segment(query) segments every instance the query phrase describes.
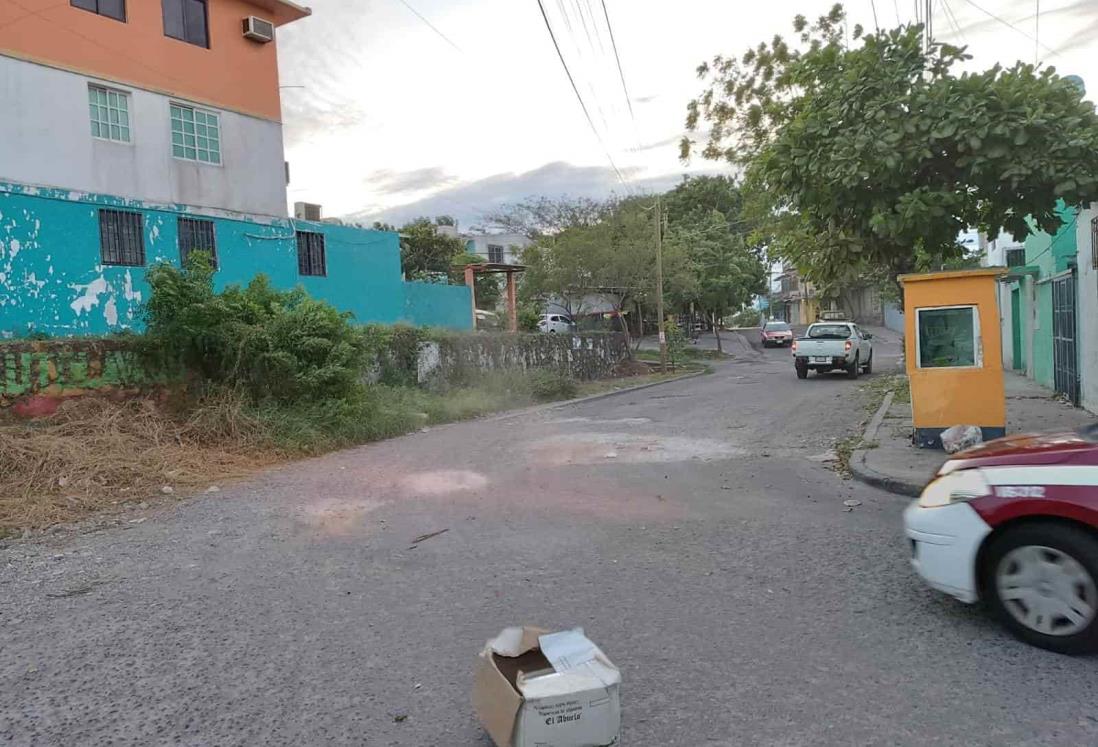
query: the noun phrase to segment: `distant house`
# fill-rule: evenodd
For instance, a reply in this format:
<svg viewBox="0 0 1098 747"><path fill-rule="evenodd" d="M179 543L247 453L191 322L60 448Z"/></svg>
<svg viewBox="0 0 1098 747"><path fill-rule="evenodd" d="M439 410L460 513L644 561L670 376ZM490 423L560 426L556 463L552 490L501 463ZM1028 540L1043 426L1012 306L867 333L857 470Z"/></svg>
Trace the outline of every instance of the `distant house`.
<svg viewBox="0 0 1098 747"><path fill-rule="evenodd" d="M533 242L525 235L514 233L505 234L466 234L462 236L466 241L466 248L469 253L483 257L486 262L502 264L521 264L521 252Z"/></svg>

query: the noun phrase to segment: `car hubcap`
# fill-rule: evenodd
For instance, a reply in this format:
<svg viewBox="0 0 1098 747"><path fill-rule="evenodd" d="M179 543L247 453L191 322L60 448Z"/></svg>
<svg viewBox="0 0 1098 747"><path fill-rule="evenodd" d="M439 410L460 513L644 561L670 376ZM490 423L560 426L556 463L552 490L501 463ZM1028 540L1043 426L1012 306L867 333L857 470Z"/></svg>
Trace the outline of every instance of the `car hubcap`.
<svg viewBox="0 0 1098 747"><path fill-rule="evenodd" d="M1030 629L1046 635L1061 636L1072 635L1086 628L1094 619L1098 605L1095 581L1080 563L1060 550L1043 546L1023 546L1010 551L999 562L996 574L997 592L1007 611L1020 623Z"/></svg>

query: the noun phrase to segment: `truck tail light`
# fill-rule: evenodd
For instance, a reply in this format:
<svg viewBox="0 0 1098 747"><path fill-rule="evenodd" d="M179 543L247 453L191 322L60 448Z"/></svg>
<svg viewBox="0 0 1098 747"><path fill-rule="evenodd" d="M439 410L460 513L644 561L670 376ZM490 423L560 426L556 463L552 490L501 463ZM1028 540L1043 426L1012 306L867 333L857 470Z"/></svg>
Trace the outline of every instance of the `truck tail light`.
<svg viewBox="0 0 1098 747"><path fill-rule="evenodd" d="M852 349L852 342L848 339L844 344L844 350L848 352Z"/></svg>

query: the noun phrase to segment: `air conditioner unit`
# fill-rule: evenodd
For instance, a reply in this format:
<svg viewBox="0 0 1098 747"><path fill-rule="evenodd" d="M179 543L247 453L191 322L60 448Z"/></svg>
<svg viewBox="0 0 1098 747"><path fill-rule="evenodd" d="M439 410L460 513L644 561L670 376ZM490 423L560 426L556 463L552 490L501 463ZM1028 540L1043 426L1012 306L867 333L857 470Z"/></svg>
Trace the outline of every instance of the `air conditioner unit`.
<svg viewBox="0 0 1098 747"><path fill-rule="evenodd" d="M254 16L250 16L243 19L243 36L248 39L262 43L267 43L274 40L275 28L272 22Z"/></svg>
<svg viewBox="0 0 1098 747"><path fill-rule="evenodd" d="M294 202L294 217L299 220L318 221L322 220L322 205L303 202Z"/></svg>

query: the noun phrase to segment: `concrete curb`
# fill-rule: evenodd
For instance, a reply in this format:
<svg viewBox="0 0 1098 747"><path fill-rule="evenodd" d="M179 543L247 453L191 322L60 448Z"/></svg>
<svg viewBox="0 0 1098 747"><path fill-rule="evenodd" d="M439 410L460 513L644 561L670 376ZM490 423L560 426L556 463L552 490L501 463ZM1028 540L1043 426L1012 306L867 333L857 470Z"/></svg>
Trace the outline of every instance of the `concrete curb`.
<svg viewBox="0 0 1098 747"><path fill-rule="evenodd" d="M921 493L923 485L887 475L871 468L866 463L866 457L869 449L857 449L852 452L849 465L852 476L859 481L901 496L918 497ZM890 391L886 395L882 403L868 424L863 435L863 442L871 442L875 441L882 422L893 401L894 392Z"/></svg>
<svg viewBox="0 0 1098 747"><path fill-rule="evenodd" d="M590 395L574 399L544 404L484 417L483 420L503 420L539 412L552 410L595 401L623 394L631 393L658 386L686 380L709 374L709 369L693 372L656 382L650 382L620 389Z"/></svg>

